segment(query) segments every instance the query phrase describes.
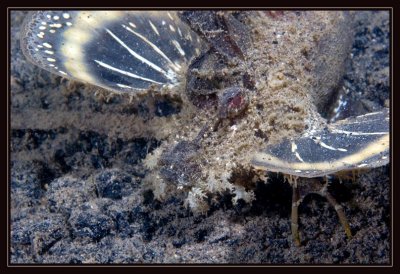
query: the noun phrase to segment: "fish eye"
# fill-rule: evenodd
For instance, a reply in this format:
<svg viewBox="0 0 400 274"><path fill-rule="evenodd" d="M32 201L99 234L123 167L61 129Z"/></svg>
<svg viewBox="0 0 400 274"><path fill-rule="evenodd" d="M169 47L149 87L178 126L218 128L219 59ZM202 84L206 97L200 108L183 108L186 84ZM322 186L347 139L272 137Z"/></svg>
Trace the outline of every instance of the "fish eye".
<svg viewBox="0 0 400 274"><path fill-rule="evenodd" d="M244 88L236 87L232 87L226 89L221 92L219 99L219 118L233 118L243 113L247 107L249 103L249 97L248 95L250 91Z"/></svg>

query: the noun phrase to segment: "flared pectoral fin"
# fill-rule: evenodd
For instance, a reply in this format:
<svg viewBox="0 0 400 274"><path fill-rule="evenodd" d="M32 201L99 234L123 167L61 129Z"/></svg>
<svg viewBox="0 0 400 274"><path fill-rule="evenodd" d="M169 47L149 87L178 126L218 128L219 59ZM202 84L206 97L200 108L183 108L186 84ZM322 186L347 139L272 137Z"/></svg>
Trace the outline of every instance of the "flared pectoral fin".
<svg viewBox="0 0 400 274"><path fill-rule="evenodd" d="M344 170L370 168L382 166L389 162L389 108L384 110L342 120L330 125L323 129L313 132L307 132L298 138L291 140L285 140L279 144L268 146L265 150L258 153L253 158L252 163L255 168L275 172L279 172L304 177L318 177Z"/></svg>
<svg viewBox="0 0 400 274"><path fill-rule="evenodd" d="M181 80L185 77L187 67L193 58L199 55L205 46L203 40L178 18L177 11L125 10L99 10L95 11L81 10L45 10L32 12L25 21L21 33L21 47L26 57L35 64L51 72L67 78L102 87L120 93L136 93L142 91L146 91L150 88L159 89L165 87L171 88L181 84Z"/></svg>

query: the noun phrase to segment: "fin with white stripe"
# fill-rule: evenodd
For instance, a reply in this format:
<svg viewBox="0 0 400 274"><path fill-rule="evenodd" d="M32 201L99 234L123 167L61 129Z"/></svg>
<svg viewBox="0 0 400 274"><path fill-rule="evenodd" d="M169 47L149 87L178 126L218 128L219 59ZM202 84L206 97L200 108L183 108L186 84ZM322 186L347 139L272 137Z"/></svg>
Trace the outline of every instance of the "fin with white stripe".
<svg viewBox="0 0 400 274"><path fill-rule="evenodd" d="M303 177L318 177L344 170L372 168L386 165L389 161L389 108L381 111L358 116L339 121L323 129L313 133L312 135L306 133L296 139L290 140L285 140L278 144L269 146L263 151L256 154L252 161L253 166L257 169L283 173Z"/></svg>

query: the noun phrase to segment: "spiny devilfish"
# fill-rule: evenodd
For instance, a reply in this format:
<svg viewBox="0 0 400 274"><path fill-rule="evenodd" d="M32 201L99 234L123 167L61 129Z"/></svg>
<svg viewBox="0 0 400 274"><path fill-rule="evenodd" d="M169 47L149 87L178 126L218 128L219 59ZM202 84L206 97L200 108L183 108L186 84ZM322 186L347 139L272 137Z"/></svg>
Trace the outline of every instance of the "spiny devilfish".
<svg viewBox="0 0 400 274"><path fill-rule="evenodd" d="M236 194L236 198L253 199L252 192L239 185L233 185L244 178L234 176L241 169L254 171L254 176L262 171L283 172L293 187L292 230L295 243L300 244L298 229L298 206L302 198L299 193L300 182L299 177L308 178L326 176L340 171L378 167L389 163L389 109L374 112L328 124L318 113L315 101L305 87L298 86L299 75L295 63L292 73L280 63L271 61L274 51L279 52L278 48L263 49L265 41L257 38L261 31L250 31L251 21L269 14L260 12L173 11L37 11L30 14L24 26L21 39L23 52L32 62L45 69L63 77L88 83L119 93L139 94L151 91L179 94L184 108L174 121L175 130L155 154L158 165L150 173L150 179L164 189L172 186L176 189L189 191L189 205L196 206L204 202L206 190L220 192L228 188ZM333 205L348 236L351 232L342 208L328 192L327 184L318 192ZM264 57L256 55L270 51L268 72L260 70ZM311 19L304 13L296 16L295 20ZM273 20L286 15L282 12L272 16ZM328 95L315 91L317 99ZM299 59L306 58L311 54L304 51ZM296 39L296 33L292 30L290 39ZM285 117L290 117L291 124L286 124ZM277 38L281 38L286 32L281 32Z"/></svg>

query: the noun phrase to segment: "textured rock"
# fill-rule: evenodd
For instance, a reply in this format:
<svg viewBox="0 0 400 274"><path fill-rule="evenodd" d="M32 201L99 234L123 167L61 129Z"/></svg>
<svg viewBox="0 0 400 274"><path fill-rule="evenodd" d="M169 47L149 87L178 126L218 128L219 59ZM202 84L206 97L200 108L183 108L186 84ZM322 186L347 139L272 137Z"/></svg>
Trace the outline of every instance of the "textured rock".
<svg viewBox="0 0 400 274"><path fill-rule="evenodd" d="M123 197L132 194L133 190L138 187L137 183L133 181L130 175L115 169L116 170L105 170L96 175L95 180L94 178L99 197L114 199L115 200L119 200Z"/></svg>
<svg viewBox="0 0 400 274"><path fill-rule="evenodd" d="M46 194L48 200L49 210L52 212L60 212L69 215L74 209L78 207L82 204L96 197L95 192L95 187L91 181L85 181L68 176L64 176L57 179L51 183L48 190Z"/></svg>
<svg viewBox="0 0 400 274"><path fill-rule="evenodd" d="M58 241L64 238L68 235L65 219L62 215L54 214L44 215L35 216L32 218L23 219L13 224L12 227L11 240L15 248L24 248L21 246L30 246L33 254L40 255L47 253L52 246Z"/></svg>
<svg viewBox="0 0 400 274"><path fill-rule="evenodd" d="M103 214L102 213L97 204L91 203L85 203L78 208L74 209L68 221L72 227L73 231L73 236L81 238L88 238L94 241L97 241L109 234L114 227L114 223L111 218Z"/></svg>

